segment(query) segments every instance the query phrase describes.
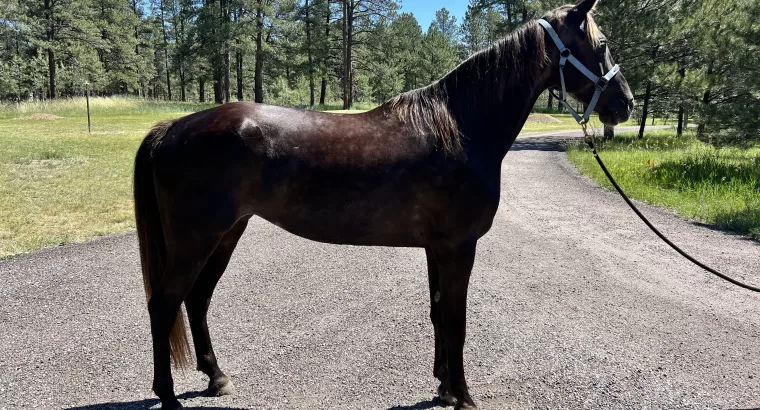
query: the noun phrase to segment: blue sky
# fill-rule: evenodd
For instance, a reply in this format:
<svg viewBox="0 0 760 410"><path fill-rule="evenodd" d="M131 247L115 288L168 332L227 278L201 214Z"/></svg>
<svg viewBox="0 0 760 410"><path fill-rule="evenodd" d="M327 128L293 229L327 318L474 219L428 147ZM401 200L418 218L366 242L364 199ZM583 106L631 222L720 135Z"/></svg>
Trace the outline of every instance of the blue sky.
<svg viewBox="0 0 760 410"><path fill-rule="evenodd" d="M414 14L418 21L423 31L427 30L430 24L434 19L436 11L442 8L448 9L450 13L457 17L457 23L461 24L468 5L468 0L401 0L401 12L409 12Z"/></svg>

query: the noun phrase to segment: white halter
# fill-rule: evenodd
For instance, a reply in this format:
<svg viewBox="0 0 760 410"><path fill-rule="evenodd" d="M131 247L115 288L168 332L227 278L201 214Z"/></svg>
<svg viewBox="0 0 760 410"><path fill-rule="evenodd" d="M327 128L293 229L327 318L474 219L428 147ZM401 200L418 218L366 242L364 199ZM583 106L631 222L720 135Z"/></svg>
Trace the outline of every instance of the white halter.
<svg viewBox="0 0 760 410"><path fill-rule="evenodd" d="M545 20L539 18L538 22L547 32L553 40L559 49L561 57L560 60L561 97L555 96L575 118L579 124L586 124L597 103L601 93L607 88L609 81L620 72L619 65L615 65L609 72L602 77L599 77L594 74L580 62L562 42L557 34L550 24ZM595 84L595 92L591 101L582 118L577 111L573 109L567 99L568 95L566 89L563 70L568 61Z"/></svg>

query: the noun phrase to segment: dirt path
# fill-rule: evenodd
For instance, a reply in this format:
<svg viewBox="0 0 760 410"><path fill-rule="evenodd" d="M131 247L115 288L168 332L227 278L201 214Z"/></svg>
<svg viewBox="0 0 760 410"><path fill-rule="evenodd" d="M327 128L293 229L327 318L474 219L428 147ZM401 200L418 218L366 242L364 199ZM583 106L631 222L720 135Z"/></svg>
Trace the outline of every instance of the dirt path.
<svg viewBox="0 0 760 410"><path fill-rule="evenodd" d="M521 137L505 159L502 203L491 233L481 240L470 293L466 369L473 396L482 409L529 408L760 408L760 297L718 281L680 258L657 240L615 195L578 174L549 135ZM433 409L432 329L429 323L424 251L419 250L330 246L302 240L258 219L251 223L216 294L211 312L212 335L222 368L234 378L236 395L212 400L199 395L206 382L199 372L175 375L176 386L188 407L282 409ZM151 392L151 349L134 233L48 250L0 262L0 409L34 408L121 409L146 408L157 404ZM699 226L646 205L643 209L666 234L708 263L751 283L760 284L760 246L755 242Z"/></svg>

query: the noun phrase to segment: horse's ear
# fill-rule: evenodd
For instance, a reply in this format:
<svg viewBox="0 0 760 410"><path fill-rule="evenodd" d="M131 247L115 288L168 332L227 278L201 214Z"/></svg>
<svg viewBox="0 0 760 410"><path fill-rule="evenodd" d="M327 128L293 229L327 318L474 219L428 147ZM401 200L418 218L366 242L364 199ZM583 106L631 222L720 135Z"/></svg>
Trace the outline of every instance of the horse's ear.
<svg viewBox="0 0 760 410"><path fill-rule="evenodd" d="M595 6L598 0L580 0L576 5L573 11L583 16L587 15Z"/></svg>

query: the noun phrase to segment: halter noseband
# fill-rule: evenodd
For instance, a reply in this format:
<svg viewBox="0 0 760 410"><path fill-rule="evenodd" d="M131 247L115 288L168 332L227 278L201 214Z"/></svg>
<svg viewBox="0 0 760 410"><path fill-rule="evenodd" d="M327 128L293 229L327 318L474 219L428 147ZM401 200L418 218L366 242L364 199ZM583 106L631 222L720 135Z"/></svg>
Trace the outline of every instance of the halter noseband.
<svg viewBox="0 0 760 410"><path fill-rule="evenodd" d="M557 34L550 24L545 19L539 19L538 22L548 33L558 48L561 56L560 61L561 97L556 96L550 89L550 92L571 113L579 124L586 124L598 101L602 92L606 89L609 83L620 71L619 65L616 64L609 72L602 77L599 77L594 74L580 62L562 42ZM582 118L577 111L573 109L567 99L568 94L566 90L564 75L563 71L565 66L568 61L595 84L595 92L591 101Z"/></svg>

